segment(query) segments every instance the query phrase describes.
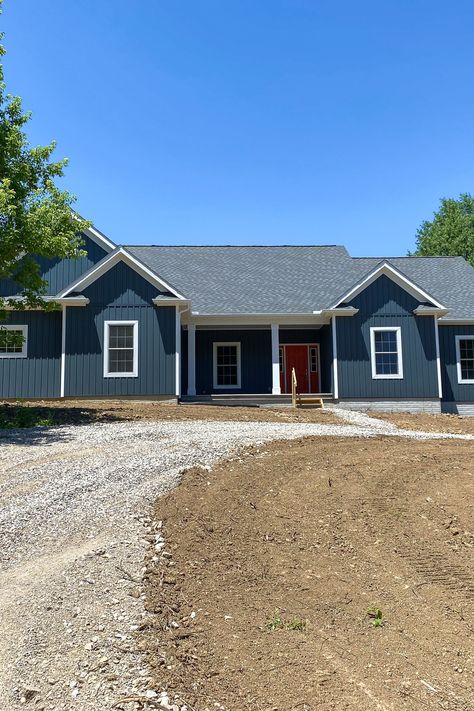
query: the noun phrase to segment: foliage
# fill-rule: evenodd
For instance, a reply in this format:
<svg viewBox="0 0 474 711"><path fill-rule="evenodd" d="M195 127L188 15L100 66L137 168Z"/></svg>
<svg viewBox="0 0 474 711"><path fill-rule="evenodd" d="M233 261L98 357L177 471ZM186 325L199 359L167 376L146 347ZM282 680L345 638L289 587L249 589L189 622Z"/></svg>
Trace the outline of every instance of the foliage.
<svg viewBox="0 0 474 711"><path fill-rule="evenodd" d="M474 266L474 197L468 193L463 193L457 199L449 198L441 198L439 211L435 212L433 221L424 221L418 229L416 237L416 248L415 255L426 256L462 256Z"/></svg>
<svg viewBox="0 0 474 711"><path fill-rule="evenodd" d="M269 631L274 631L280 629L286 629L294 631L304 631L306 626L306 622L298 618L291 620L287 620L283 618L279 610L276 610L272 616L267 617L265 628Z"/></svg>
<svg viewBox="0 0 474 711"><path fill-rule="evenodd" d="M383 613L380 609L376 607L372 607L367 610L367 615L371 618L371 622L374 627L380 627L384 625Z"/></svg>
<svg viewBox="0 0 474 711"><path fill-rule="evenodd" d="M55 425L55 421L54 412L41 408L33 408L26 406L18 405L14 406L6 405L0 406L0 429L12 429L34 427L42 426L46 427Z"/></svg>
<svg viewBox="0 0 474 711"><path fill-rule="evenodd" d="M0 63L0 279L11 278L19 285L19 292L25 299L24 306L45 305L41 298L44 294L46 286L34 256L53 258L76 257L82 255L80 232L89 225L71 210L76 198L65 190L60 190L54 182L63 175L67 160L53 161L51 157L55 148L55 142L45 146L30 147L24 128L32 115L23 112L20 98L6 94L3 65ZM6 53L2 43L4 33L0 33L0 58ZM0 15L2 11L3 0L0 0ZM0 307L5 305L5 301L0 301Z"/></svg>

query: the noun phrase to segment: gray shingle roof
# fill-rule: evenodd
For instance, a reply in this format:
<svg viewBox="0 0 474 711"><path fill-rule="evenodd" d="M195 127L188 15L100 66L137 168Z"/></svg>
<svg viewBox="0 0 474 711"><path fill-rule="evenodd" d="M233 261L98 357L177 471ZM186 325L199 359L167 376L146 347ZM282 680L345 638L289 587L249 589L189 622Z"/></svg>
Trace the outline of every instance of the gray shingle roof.
<svg viewBox="0 0 474 711"><path fill-rule="evenodd" d="M451 310L446 318L474 318L474 269L460 257L408 257L382 258L352 258L343 246L131 246L125 248L192 301L192 310L201 314L270 313L309 313L330 307L340 296L358 282L379 263L387 261Z"/></svg>

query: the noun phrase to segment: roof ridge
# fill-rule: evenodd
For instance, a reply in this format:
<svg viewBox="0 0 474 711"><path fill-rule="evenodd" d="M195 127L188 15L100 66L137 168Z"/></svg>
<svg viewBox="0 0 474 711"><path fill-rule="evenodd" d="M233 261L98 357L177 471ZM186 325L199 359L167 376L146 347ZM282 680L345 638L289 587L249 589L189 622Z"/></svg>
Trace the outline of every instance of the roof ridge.
<svg viewBox="0 0 474 711"><path fill-rule="evenodd" d="M385 256L381 257L377 256L352 256L351 258L354 260L371 259L381 261L388 261L392 259L405 259L409 260L414 259L465 259L459 255L401 255L399 256Z"/></svg>
<svg viewBox="0 0 474 711"><path fill-rule="evenodd" d="M134 248L138 247L143 248L159 247L157 248L165 247L180 248L184 247L189 248L203 248L212 249L224 247L229 248L253 248L257 249L262 248L313 248L332 248L337 247L342 249L346 249L344 245L334 244L325 244L321 245L317 244L310 244L306 245L302 244L291 245L293 244L263 245L258 245L244 244L240 245L220 244L205 245L181 244L128 244L123 246L127 248Z"/></svg>

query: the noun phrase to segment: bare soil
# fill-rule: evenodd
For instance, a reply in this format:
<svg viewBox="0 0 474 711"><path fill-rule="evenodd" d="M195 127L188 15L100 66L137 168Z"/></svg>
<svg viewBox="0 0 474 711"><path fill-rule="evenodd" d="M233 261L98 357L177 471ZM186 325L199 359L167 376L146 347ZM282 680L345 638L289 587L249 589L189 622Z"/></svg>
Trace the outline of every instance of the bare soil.
<svg viewBox="0 0 474 711"><path fill-rule="evenodd" d="M454 414L435 414L437 415L418 413L391 413L370 412L366 413L372 417L390 422L401 428L418 431L435 432L442 432L454 434L474 434L474 417L463 416Z"/></svg>
<svg viewBox="0 0 474 711"><path fill-rule="evenodd" d="M186 474L181 485L155 502L155 525L166 541L165 555L149 554L145 576L146 606L151 615L138 633L138 645L146 654L155 674L155 689L164 688L195 710L218 708L233 711L305 711L432 710L467 711L474 708L474 520L474 461L471 443L446 441L424 442L384 438L369 440L311 438L254 447L210 470L194 469ZM381 610L382 626L375 627L367 611L372 607Z"/></svg>
<svg viewBox="0 0 474 711"><path fill-rule="evenodd" d="M33 410L37 422L48 420L48 424L88 424L96 422L110 422L123 420L136 421L176 420L181 421L193 420L224 421L293 422L310 422L330 424L340 424L341 420L328 409L321 410L316 408L299 409L295 410L290 407L233 407L227 406L178 404L166 402L119 400L60 400L56 401L37 401L16 403L0 403L0 421L7 422L18 417L18 408L28 408Z"/></svg>

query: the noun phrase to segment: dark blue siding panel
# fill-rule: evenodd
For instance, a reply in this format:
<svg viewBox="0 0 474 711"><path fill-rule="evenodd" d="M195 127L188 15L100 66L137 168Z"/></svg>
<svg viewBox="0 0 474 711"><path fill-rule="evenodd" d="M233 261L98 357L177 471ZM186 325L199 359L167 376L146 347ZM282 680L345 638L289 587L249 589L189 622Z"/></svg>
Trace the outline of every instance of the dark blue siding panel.
<svg viewBox="0 0 474 711"><path fill-rule="evenodd" d="M47 294L52 295L56 294L106 256L107 252L99 246L89 237L84 236L84 244L83 248L87 253L87 255L78 259L48 259L40 257L37 258L40 265L40 270L43 278L47 280L49 284ZM10 280L2 280L0 283L0 296L4 296L17 294L19 290L16 284Z"/></svg>
<svg viewBox="0 0 474 711"><path fill-rule="evenodd" d="M0 324L23 325L28 325L27 358L0 359L0 398L51 398L60 396L61 317L61 312L51 312L25 311L23 312L10 312L6 320Z"/></svg>
<svg viewBox="0 0 474 711"><path fill-rule="evenodd" d="M474 402L474 384L462 384L458 383L457 369L457 359L455 341L456 335L467 335L474 336L474 326L449 326L439 325L439 332L443 395L443 401L452 402Z"/></svg>
<svg viewBox="0 0 474 711"><path fill-rule="evenodd" d="M416 317L412 312L420 303L388 278L384 274L352 301L351 305L359 309L357 316L337 318L337 335L339 390L339 398L437 398L438 394L434 321L432 317ZM372 379L370 355L370 326L401 326L404 379Z"/></svg>
<svg viewBox="0 0 474 711"><path fill-rule="evenodd" d="M320 331L320 349L321 371L321 391L327 393L333 393L333 385L332 360L333 356L332 349L332 330L331 326L323 326Z"/></svg>
<svg viewBox="0 0 474 711"><path fill-rule="evenodd" d="M90 305L82 308L67 308L66 346L66 369L65 396L119 396L147 395L152 396L171 395L175 394L175 306L154 307L151 301L157 294L157 290L123 263L119 263L83 293L90 299ZM104 324L105 320L137 320L139 324L139 355L138 378L103 378L104 358Z"/></svg>
<svg viewBox="0 0 474 711"><path fill-rule="evenodd" d="M271 393L272 385L271 336L270 330L202 330L196 329L196 394L208 394L215 392L220 394L240 392L247 393ZM223 389L213 390L213 342L241 342L241 391L234 389L227 390Z"/></svg>

